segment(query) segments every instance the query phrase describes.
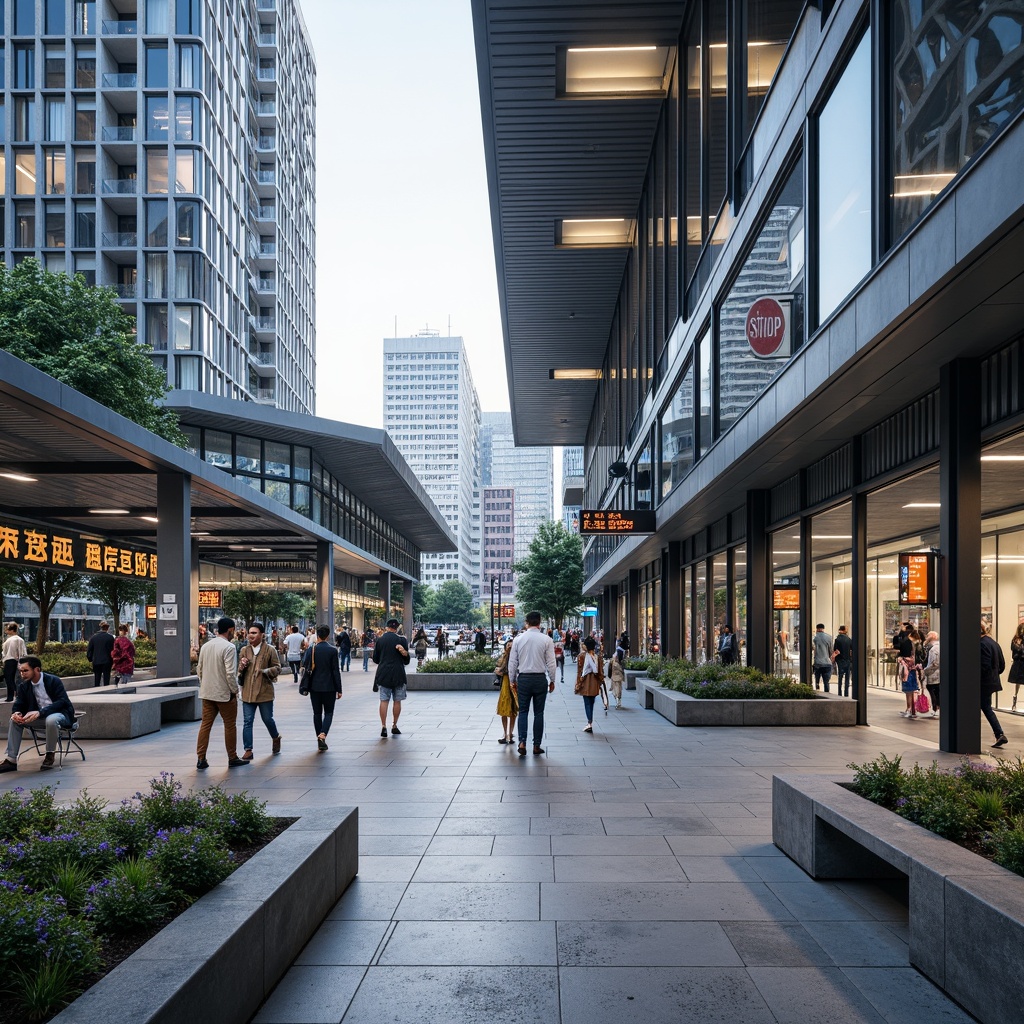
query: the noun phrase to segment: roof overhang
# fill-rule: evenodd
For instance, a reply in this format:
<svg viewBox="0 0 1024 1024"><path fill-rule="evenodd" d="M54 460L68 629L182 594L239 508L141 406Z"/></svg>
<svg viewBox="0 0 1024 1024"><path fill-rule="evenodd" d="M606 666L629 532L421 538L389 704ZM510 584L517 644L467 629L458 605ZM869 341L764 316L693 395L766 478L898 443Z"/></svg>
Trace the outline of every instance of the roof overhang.
<svg viewBox="0 0 1024 1024"><path fill-rule="evenodd" d="M582 445L596 394L597 381L552 379L551 370L562 367L601 369L628 251L627 247L602 245L591 247L559 245L559 228L564 220L633 219L636 215L662 100L660 95L642 94L591 98L559 96L559 64L569 47L676 46L685 5L682 0L538 5L518 0L473 0L483 131L500 302L514 434L517 445Z"/></svg>

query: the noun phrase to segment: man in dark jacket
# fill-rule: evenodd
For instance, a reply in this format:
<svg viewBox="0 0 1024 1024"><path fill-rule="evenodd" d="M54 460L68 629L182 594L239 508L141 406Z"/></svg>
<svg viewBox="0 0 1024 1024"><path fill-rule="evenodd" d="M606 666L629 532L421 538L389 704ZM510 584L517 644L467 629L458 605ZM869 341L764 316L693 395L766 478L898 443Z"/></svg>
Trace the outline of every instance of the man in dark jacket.
<svg viewBox="0 0 1024 1024"><path fill-rule="evenodd" d="M481 627L477 627L475 631L474 640L474 649L476 653L485 653L486 647L486 637Z"/></svg>
<svg viewBox="0 0 1024 1024"><path fill-rule="evenodd" d="M337 645L340 669L342 671L350 671L352 640L351 636L346 629L342 629L337 635Z"/></svg>
<svg viewBox="0 0 1024 1024"><path fill-rule="evenodd" d="M375 687L379 688L381 731L381 738L388 738L386 723L388 702L393 701L392 735L402 735L397 723L400 715L401 705L407 694L405 666L410 662L407 638L397 632L400 622L393 618L387 621L385 632L376 642L373 653L373 660L378 667L375 676Z"/></svg>
<svg viewBox="0 0 1024 1024"><path fill-rule="evenodd" d="M980 687L981 709L995 733L996 742L992 746L998 748L1006 744L1008 740L1002 730L996 714L992 706L992 694L1002 689L999 676L1005 669L1005 660L1001 649L998 644L989 634L989 626L986 620L981 620L981 672Z"/></svg>
<svg viewBox="0 0 1024 1024"><path fill-rule="evenodd" d="M56 675L42 672L39 657L28 656L19 662L18 670L20 675L9 726L6 758L0 766L0 773L16 771L18 766L18 756L25 728L41 720L45 725L45 754L40 771L53 769L60 728L72 725L75 720L75 713L61 679Z"/></svg>
<svg viewBox="0 0 1024 1024"><path fill-rule="evenodd" d="M302 667L308 670L307 683L312 706L314 727L317 733L318 749L325 752L328 748L326 740L333 718L335 703L343 695L339 661L337 649L327 639L331 633L330 626L322 625L316 631L318 643L308 646L302 657Z"/></svg>
<svg viewBox="0 0 1024 1024"><path fill-rule="evenodd" d="M109 685L110 681L113 658L112 654L115 639L109 632L109 623L105 621L100 623L100 629L89 639L86 655L88 661L92 664L94 671L94 686Z"/></svg>

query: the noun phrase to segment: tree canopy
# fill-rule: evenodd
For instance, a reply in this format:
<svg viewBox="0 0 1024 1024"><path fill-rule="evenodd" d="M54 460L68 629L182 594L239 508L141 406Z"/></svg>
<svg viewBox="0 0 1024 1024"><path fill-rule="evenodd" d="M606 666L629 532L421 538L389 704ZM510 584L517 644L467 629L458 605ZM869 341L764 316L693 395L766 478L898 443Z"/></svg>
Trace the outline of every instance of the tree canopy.
<svg viewBox="0 0 1024 1024"><path fill-rule="evenodd" d="M447 580L439 586L433 596L433 606L432 610L435 621L450 624L469 624L473 609L473 596L469 587L457 580Z"/></svg>
<svg viewBox="0 0 1024 1024"><path fill-rule="evenodd" d="M120 614L122 607L131 604L155 603L156 587L155 582L130 579L108 575L83 575L79 591L82 596L92 597L103 602L110 613L113 620L115 634L121 625Z"/></svg>
<svg viewBox="0 0 1024 1024"><path fill-rule="evenodd" d="M315 613L315 606L310 593L281 590L239 589L226 590L223 597L225 614L244 621L247 626L256 621L260 621L269 629L271 624L280 618L291 625L301 619L312 619Z"/></svg>
<svg viewBox="0 0 1024 1024"><path fill-rule="evenodd" d="M540 611L544 617L552 620L557 628L561 629L566 616L578 610L585 603L582 589L584 577L581 540L578 535L568 532L560 522L543 523L530 546L527 557L513 566L516 577L517 602L524 614L534 610Z"/></svg>
<svg viewBox="0 0 1024 1024"><path fill-rule="evenodd" d="M163 371L153 363L147 347L136 342L132 320L119 306L111 289L90 287L83 277L45 271L35 258L27 258L11 269L0 263L0 347L153 432L177 444L185 443L175 414L159 404L169 389Z"/></svg>

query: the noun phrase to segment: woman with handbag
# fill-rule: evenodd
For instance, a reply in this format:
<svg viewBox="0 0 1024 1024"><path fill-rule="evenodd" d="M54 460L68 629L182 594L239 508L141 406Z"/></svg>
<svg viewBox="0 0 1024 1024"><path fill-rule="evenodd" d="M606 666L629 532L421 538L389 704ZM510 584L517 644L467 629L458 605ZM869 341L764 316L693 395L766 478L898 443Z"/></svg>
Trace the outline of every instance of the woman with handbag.
<svg viewBox="0 0 1024 1024"><path fill-rule="evenodd" d="M322 625L316 631L318 642L307 647L303 656L299 692L309 694L312 707L314 728L317 734L318 750L322 752L328 749L326 738L331 726L336 700L342 697L342 686L339 660L336 648L326 640L331 634L330 626Z"/></svg>
<svg viewBox="0 0 1024 1024"><path fill-rule="evenodd" d="M587 723L583 731L589 733L593 733L593 714L595 699L601 692L603 665L602 656L597 651L597 642L592 636L587 636L583 642L584 647L577 659L577 679L574 691L583 697Z"/></svg>
<svg viewBox="0 0 1024 1024"><path fill-rule="evenodd" d="M616 702L616 709L622 709L622 692L625 681L625 674L624 663L625 653L622 648L617 646L613 655L608 661L607 672L611 687L612 694Z"/></svg>
<svg viewBox="0 0 1024 1024"><path fill-rule="evenodd" d="M906 710L900 712L901 717L912 718L917 718L915 699L919 688L917 664L912 653L906 656L900 656L898 660L898 673L906 700Z"/></svg>
<svg viewBox="0 0 1024 1024"><path fill-rule="evenodd" d="M1011 711L1016 711L1020 685L1024 682L1024 620L1019 624L1011 642L1011 665L1008 677L1008 682L1014 685L1014 693L1011 706Z"/></svg>
<svg viewBox="0 0 1024 1024"><path fill-rule="evenodd" d="M513 640L508 640L505 645L503 652L495 666L496 685L501 686L497 703L496 714L502 717L503 735L498 741L499 744L514 744L514 731L519 712L517 694L512 687L507 667Z"/></svg>

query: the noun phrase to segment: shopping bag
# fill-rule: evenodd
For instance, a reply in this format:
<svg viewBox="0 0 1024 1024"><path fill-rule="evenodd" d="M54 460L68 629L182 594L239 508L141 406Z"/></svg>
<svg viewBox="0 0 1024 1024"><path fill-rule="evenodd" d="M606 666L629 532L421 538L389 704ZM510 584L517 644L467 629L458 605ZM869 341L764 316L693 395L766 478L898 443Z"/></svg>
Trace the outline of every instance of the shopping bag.
<svg viewBox="0 0 1024 1024"><path fill-rule="evenodd" d="M928 695L922 690L915 699L915 710L920 714L926 714L931 710Z"/></svg>

